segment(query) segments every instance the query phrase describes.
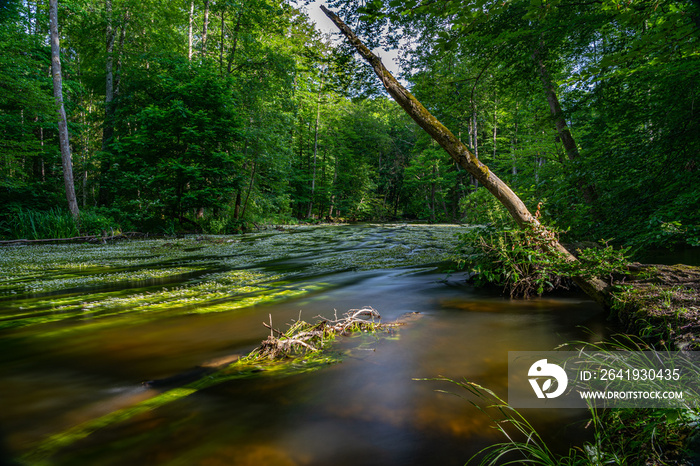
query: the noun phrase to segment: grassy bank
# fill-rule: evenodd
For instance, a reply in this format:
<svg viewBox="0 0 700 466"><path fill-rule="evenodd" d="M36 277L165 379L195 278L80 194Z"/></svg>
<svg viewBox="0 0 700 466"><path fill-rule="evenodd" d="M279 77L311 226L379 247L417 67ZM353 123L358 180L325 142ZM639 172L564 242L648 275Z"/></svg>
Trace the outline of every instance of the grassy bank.
<svg viewBox="0 0 700 466"><path fill-rule="evenodd" d="M610 349L676 351L694 351L700 349L700 267L630 264L625 249L617 249L606 243L570 248L580 261L573 265L552 254L546 242L524 230L492 227L474 227L461 235L457 262L474 274L474 283L498 285L513 298L539 295L551 290L570 287L572 276L587 275L601 277L614 284L610 319L619 322L626 333L619 338L617 344L605 343ZM492 417L497 428L504 433L508 442L490 447L481 464L520 464L525 457L529 464L563 464L688 465L700 459L694 456L700 449L700 408L691 402L682 409L592 409L588 426L593 432L593 440L572 449L567 456L554 455L522 416L488 390L467 382L459 384L498 410L498 417ZM502 429L503 423L512 427L519 437L509 436L513 430Z"/></svg>

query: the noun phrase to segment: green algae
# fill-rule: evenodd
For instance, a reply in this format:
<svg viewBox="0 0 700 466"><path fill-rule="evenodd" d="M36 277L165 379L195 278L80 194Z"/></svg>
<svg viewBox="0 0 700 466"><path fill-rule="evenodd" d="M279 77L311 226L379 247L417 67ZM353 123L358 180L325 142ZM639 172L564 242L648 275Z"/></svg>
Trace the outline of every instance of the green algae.
<svg viewBox="0 0 700 466"><path fill-rule="evenodd" d="M20 458L20 463L36 466L53 464L51 457L61 450L87 437L98 430L123 422L171 403L176 402L207 388L226 382L245 379L263 377L287 377L311 372L341 361L340 354L329 353L319 356L298 358L293 361L280 361L268 362L263 365L258 362L238 361L216 372L184 386L170 389L132 406L120 409L98 418L90 420L59 433L51 435Z"/></svg>
<svg viewBox="0 0 700 466"><path fill-rule="evenodd" d="M375 317L380 317L372 308L352 311L345 318L332 321L324 319L313 324L301 320L293 322L286 332L277 331L278 336L269 338L246 356L216 371L183 386L169 389L135 405L120 409L48 437L20 459L25 464L38 465L51 464L51 458L61 450L87 437L98 430L115 425L182 399L218 384L251 378L270 377L282 378L312 372L342 361L345 356L351 354L353 350L349 349L342 352L332 350L331 346L338 334L359 334L365 337L356 343L357 350L369 349L367 335L371 334L375 343L383 335L390 339L397 339L397 333L393 330L398 324L390 324L391 333L382 331L386 329Z"/></svg>
<svg viewBox="0 0 700 466"><path fill-rule="evenodd" d="M0 338L9 343L16 336L25 346L51 347L53 338L57 346L111 326L137 326L181 315L238 312L260 305L295 299L337 286L333 281L325 281L324 276L344 271L403 268L407 273L430 270L426 265L448 259L459 226L368 225L364 226L305 227L233 237L187 238L172 240L138 240L106 245L74 244L4 247L0 256ZM25 464L50 464L51 457L96 431L128 420L190 396L217 384L255 377L286 377L317 370L356 352L370 351L378 338L396 339L399 333L383 333L380 338L371 333L363 333L341 353L325 350L315 354L296 354L282 361L241 360L186 385L161 392L146 400L90 420L44 439L23 457Z"/></svg>
<svg viewBox="0 0 700 466"><path fill-rule="evenodd" d="M142 321L173 315L231 311L245 307L290 299L327 288L330 284L314 281L315 277L342 271L419 266L448 259L448 249L454 242L455 226L370 225L365 227L305 227L233 237L214 237L203 240L188 238L173 240L140 240L107 245L76 244L3 247L0 266L0 330L54 323L75 321L92 325L99 319L132 318ZM327 253L330 243L342 244L339 252Z"/></svg>

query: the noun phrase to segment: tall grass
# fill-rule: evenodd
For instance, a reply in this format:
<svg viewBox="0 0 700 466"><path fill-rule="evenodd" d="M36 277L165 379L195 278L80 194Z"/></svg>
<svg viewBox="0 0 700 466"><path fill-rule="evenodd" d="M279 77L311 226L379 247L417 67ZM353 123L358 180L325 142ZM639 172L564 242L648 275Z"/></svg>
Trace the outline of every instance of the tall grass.
<svg viewBox="0 0 700 466"><path fill-rule="evenodd" d="M21 208L15 211L10 221L6 222L5 228L11 238L20 239L66 238L78 235L78 227L75 221L69 212L56 208L45 211L28 210Z"/></svg>
<svg viewBox="0 0 700 466"><path fill-rule="evenodd" d="M467 401L488 416L496 429L504 435L506 441L492 445L480 451L469 460L468 464L480 457L480 466L528 464L546 466L565 465L575 466L584 465L598 466L607 465L674 464L689 464L685 460L687 443L700 424L700 407L691 402L681 408L648 408L642 409L626 408L598 409L589 403L590 419L586 427L592 427L593 435L592 440L570 449L567 455L556 454L547 445L545 441L523 415L489 389L469 381L458 381L442 379L467 390L473 397ZM571 343L589 350L604 352L627 351L639 352L651 350L640 339L628 335L616 335L606 344L593 344L585 342ZM692 376L691 384L682 388L696 396L692 385L700 376ZM643 388L651 390L662 388L649 385ZM697 374L697 367L692 374Z"/></svg>
<svg viewBox="0 0 700 466"><path fill-rule="evenodd" d="M587 464L581 452L572 449L568 456L557 455L549 448L544 440L522 414L508 404L491 390L473 382L467 381L462 382L449 379L441 379L452 383L466 390L477 399L467 399L470 404L489 417L494 427L504 435L506 441L492 445L480 451L469 460L468 465L478 457L482 457L480 465L484 466L529 464L547 466Z"/></svg>
<svg viewBox="0 0 700 466"><path fill-rule="evenodd" d="M27 239L31 240L57 238L68 238L83 235L99 235L108 232L115 234L121 231L117 222L110 216L95 210L85 210L81 211L79 222L76 222L68 211L56 208L45 211L18 208L7 215L5 220L0 223L0 235L9 239Z"/></svg>

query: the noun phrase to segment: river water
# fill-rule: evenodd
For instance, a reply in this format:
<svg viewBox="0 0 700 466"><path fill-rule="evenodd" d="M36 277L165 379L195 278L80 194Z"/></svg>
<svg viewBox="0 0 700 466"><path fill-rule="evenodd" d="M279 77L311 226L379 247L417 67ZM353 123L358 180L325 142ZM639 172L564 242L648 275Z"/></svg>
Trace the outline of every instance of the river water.
<svg viewBox="0 0 700 466"><path fill-rule="evenodd" d="M461 272L448 275L450 249L460 228L455 226L363 225L273 230L244 236L123 242L111 245L50 245L0 249L0 430L2 455L24 464L275 465L380 465L463 464L483 447L503 440L484 414L471 405L466 390L439 378L468 379L507 397L507 351L548 350L571 340L595 341L607 332L602 309L582 295L515 301L467 285ZM298 318L329 317L370 305L388 322L413 314L393 334L341 337L332 348L343 354L343 361L314 371L225 381L183 394L177 388L207 374L192 369L231 360L250 351L269 334L262 321L281 327ZM523 411L554 447L564 451L590 437L580 424L585 414L576 410ZM162 385L144 386L142 381L166 379ZM119 417L134 406L147 407Z"/></svg>

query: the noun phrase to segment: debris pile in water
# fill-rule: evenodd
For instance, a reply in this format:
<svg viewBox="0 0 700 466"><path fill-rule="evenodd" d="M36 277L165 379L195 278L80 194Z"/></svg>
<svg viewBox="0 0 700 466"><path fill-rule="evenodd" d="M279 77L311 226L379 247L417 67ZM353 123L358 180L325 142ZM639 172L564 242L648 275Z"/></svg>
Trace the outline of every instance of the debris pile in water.
<svg viewBox="0 0 700 466"><path fill-rule="evenodd" d="M272 359L281 359L300 354L320 352L328 342L333 341L336 335L346 335L351 332L364 331L376 331L389 327L393 327L400 324L381 324L381 317L377 311L371 307L365 307L361 309L352 309L341 318L329 319L321 317L321 320L315 323L309 323L300 319L294 322L285 333L273 327L271 323L263 323L271 332L267 339L263 341L261 345L250 353L245 359L253 360Z"/></svg>

